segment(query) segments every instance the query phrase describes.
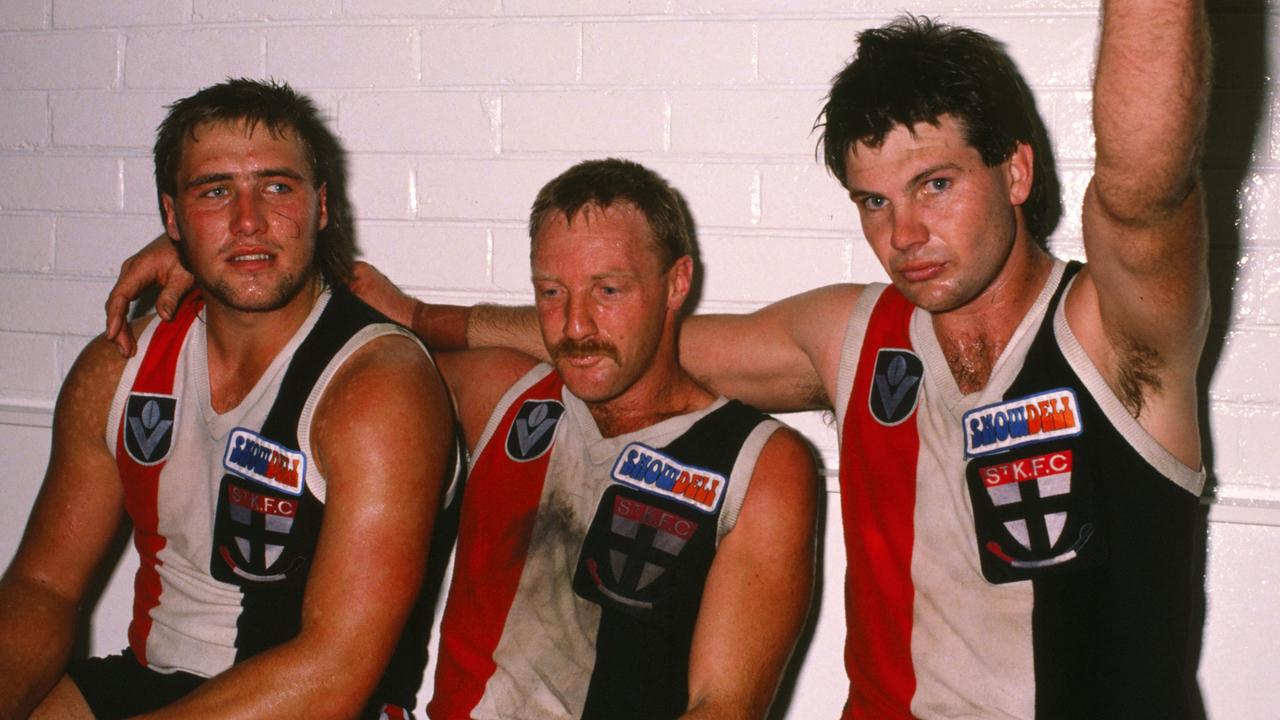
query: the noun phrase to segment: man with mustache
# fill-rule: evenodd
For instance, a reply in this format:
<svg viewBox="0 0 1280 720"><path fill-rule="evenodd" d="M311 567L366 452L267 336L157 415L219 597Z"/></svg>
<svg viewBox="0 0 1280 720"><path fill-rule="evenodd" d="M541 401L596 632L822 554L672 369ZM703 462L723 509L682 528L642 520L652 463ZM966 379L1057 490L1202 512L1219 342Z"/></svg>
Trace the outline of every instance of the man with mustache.
<svg viewBox="0 0 1280 720"><path fill-rule="evenodd" d="M746 406L717 396L698 385L676 361L677 332L693 273L688 222L680 200L665 181L637 163L613 159L580 163L545 185L534 202L529 224L535 305L549 366L515 351L495 349L441 354L439 364L454 394L472 460L461 512L455 569L441 629L435 691L428 713L434 718L590 718L759 717L766 712L805 615L812 583L815 468L808 450L795 433Z"/></svg>
<svg viewBox="0 0 1280 720"><path fill-rule="evenodd" d="M232 79L172 104L156 140L156 181L165 227L200 287L167 323L151 316L135 323L142 352L126 362L103 337L90 342L70 372L56 406L49 469L19 550L0 583L0 718L400 717L413 708L421 674L422 627L401 636L419 595L436 508L453 459L453 423L445 388L421 343L347 292L353 250L342 188L341 151L311 102L285 85ZM140 559L127 648L118 655L70 661L80 603L127 510Z"/></svg>

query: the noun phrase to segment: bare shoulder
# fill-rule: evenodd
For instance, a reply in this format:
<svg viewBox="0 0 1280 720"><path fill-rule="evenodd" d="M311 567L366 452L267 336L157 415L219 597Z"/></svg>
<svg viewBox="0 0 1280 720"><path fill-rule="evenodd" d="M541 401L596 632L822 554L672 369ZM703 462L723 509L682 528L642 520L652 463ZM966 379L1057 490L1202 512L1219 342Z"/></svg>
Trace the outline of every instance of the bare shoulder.
<svg viewBox="0 0 1280 720"><path fill-rule="evenodd" d="M112 399L129 359L122 356L114 344L100 334L89 342L77 357L59 393L54 421L64 428L74 418L77 423L77 429L87 433L86 437L103 436ZM153 318L149 317L130 322L136 338Z"/></svg>
<svg viewBox="0 0 1280 720"><path fill-rule="evenodd" d="M833 398L838 372L840 356L849 319L867 285L845 283L821 287L779 302L784 309L786 321L791 328L792 336L809 357L821 380L828 397Z"/></svg>
<svg viewBox="0 0 1280 720"><path fill-rule="evenodd" d="M541 361L520 351L505 348L493 347L442 353L436 355L441 372L452 391L468 447L474 447L498 402L508 389Z"/></svg>
<svg viewBox="0 0 1280 720"><path fill-rule="evenodd" d="M321 397L311 427L311 433L321 465L336 447L351 452L352 446L388 448L400 452L434 432L446 437L453 417L443 383L425 351L416 341L398 334L387 334L366 343L342 364Z"/></svg>
<svg viewBox="0 0 1280 720"><path fill-rule="evenodd" d="M814 494L817 469L811 446L797 431L783 424L768 438L758 458L748 493L775 495L794 503L795 499L810 497Z"/></svg>
<svg viewBox="0 0 1280 720"><path fill-rule="evenodd" d="M680 339L680 363L703 385L719 393L771 411L783 411L828 408L834 388L845 325L865 285L837 284L811 290L775 302L748 314L713 314L693 316L682 327Z"/></svg>
<svg viewBox="0 0 1280 720"><path fill-rule="evenodd" d="M353 411L359 406L371 406L375 410L389 402L402 405L411 400L418 401L442 397L443 384L428 354L416 340L397 334L388 334L373 339L355 351L336 372L321 401L320 409L339 409L345 412Z"/></svg>

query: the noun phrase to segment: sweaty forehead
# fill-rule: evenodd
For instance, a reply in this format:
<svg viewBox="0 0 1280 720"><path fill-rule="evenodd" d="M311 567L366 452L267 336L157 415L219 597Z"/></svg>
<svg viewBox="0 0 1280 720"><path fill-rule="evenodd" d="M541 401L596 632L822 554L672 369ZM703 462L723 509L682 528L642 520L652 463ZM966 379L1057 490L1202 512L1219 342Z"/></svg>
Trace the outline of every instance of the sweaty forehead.
<svg viewBox="0 0 1280 720"><path fill-rule="evenodd" d="M549 213L544 217L533 239L531 250L536 252L541 241L553 238L575 238L581 240L593 238L608 238L615 241L630 241L658 253L659 249L657 240L646 216L630 202L619 201L604 207L596 203L588 203L579 208L570 216L561 211Z"/></svg>
<svg viewBox="0 0 1280 720"><path fill-rule="evenodd" d="M213 157L236 158L261 158L273 165L284 164L308 177L314 174L309 152L300 135L287 125L272 128L261 122L251 122L244 119L234 119L205 122L198 124L182 139L179 162L179 169L195 161Z"/></svg>
<svg viewBox="0 0 1280 720"><path fill-rule="evenodd" d="M858 142L851 146L846 154L846 170L851 182L854 175L869 172L877 172L888 169L908 169L907 166L937 162L941 160L961 162L976 160L980 161L980 153L968 143L967 137L961 124L949 116L942 116L936 125L924 122L911 126L895 125L879 144L871 145L864 142Z"/></svg>

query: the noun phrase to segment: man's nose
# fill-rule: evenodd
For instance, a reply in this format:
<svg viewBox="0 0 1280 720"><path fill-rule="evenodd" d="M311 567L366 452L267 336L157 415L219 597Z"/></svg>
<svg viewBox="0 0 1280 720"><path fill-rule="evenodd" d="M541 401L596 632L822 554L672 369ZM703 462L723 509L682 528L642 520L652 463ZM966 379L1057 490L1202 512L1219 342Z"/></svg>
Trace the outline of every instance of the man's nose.
<svg viewBox="0 0 1280 720"><path fill-rule="evenodd" d="M592 306L589 298L571 295L567 299L564 331L567 338L579 340L593 335L596 331Z"/></svg>
<svg viewBox="0 0 1280 720"><path fill-rule="evenodd" d="M233 220L233 228L237 234L246 235L254 235L265 229L267 223L265 209L262 202L254 192L237 193L234 205L235 214Z"/></svg>

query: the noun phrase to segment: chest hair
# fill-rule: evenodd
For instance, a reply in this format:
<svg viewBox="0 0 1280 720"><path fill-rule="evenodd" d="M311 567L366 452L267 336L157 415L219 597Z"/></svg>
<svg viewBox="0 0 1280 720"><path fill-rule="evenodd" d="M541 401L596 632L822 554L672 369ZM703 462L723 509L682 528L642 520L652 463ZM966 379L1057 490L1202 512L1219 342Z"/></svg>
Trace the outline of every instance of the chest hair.
<svg viewBox="0 0 1280 720"><path fill-rule="evenodd" d="M984 388L989 380L994 366L1006 343L1005 341L999 342L983 334L964 334L952 337L939 338L939 343L956 384L963 394L970 394Z"/></svg>

